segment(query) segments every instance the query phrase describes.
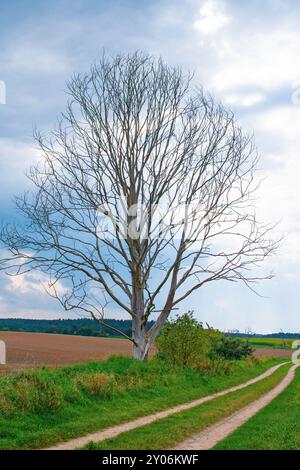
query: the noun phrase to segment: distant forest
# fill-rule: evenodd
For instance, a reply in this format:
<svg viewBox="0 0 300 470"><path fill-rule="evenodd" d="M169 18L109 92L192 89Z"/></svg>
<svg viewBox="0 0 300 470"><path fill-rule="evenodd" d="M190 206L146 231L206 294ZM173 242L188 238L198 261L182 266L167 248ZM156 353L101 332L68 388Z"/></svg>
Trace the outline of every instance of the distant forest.
<svg viewBox="0 0 300 470"><path fill-rule="evenodd" d="M50 320L28 319L0 319L0 331L30 332L75 335L87 336L116 337L121 336L119 333L91 319L84 318L78 319L62 319ZM106 319L105 323L116 329L120 330L127 335L131 337L131 320L126 320ZM148 325L151 326L152 322Z"/></svg>
<svg viewBox="0 0 300 470"><path fill-rule="evenodd" d="M15 318L17 319L0 319L0 331L30 332L74 335L106 337L116 337L121 336L119 333L91 319L86 318L76 319L61 319L51 320L29 319ZM226 336L250 337L255 338L263 337L268 338L294 338L298 339L300 335L299 333L292 333L282 332L265 335L252 333L253 334L247 334L236 331L237 332L225 333ZM131 320L126 320L106 319L105 323L121 331L131 337ZM149 322L148 328L152 327L153 322Z"/></svg>
<svg viewBox="0 0 300 470"><path fill-rule="evenodd" d="M226 336L236 336L242 338L277 338L284 339L282 338L291 339L299 339L300 335L300 333L296 333L282 332L267 334L255 334L257 333L250 334L238 332L234 333L225 333Z"/></svg>

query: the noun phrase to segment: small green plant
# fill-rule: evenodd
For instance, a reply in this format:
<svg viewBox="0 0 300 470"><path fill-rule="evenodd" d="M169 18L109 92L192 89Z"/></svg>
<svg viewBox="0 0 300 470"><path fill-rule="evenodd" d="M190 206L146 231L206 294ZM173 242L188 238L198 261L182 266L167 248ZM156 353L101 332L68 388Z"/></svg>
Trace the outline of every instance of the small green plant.
<svg viewBox="0 0 300 470"><path fill-rule="evenodd" d="M221 336L218 342L216 342L211 352L210 353L210 357L213 359L218 358L230 360L238 360L246 357L251 356L254 350L248 342L244 342L237 338L232 338L224 336Z"/></svg>

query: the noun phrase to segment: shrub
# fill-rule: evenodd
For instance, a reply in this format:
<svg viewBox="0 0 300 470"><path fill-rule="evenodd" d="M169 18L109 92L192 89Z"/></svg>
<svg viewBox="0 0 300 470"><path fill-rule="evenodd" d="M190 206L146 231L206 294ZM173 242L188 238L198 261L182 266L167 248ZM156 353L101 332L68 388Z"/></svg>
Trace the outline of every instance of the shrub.
<svg viewBox="0 0 300 470"><path fill-rule="evenodd" d="M46 411L55 411L61 409L63 405L63 396L62 389L59 385L55 384L51 384L49 381L45 381L41 380L36 385L34 389L34 405L35 411L41 412Z"/></svg>
<svg viewBox="0 0 300 470"><path fill-rule="evenodd" d="M44 371L39 372L41 373L35 373L25 372L11 376L8 380L3 389L3 393L10 408L11 412L16 408L23 411L54 411L60 409L63 403L63 396L61 387L50 379Z"/></svg>
<svg viewBox="0 0 300 470"><path fill-rule="evenodd" d="M254 350L248 342L244 342L237 338L233 338L222 336L219 340L215 345L210 354L210 358L219 358L233 360L238 360L246 357L251 356Z"/></svg>
<svg viewBox="0 0 300 470"><path fill-rule="evenodd" d="M224 361L224 359L208 359L201 363L199 367L200 371L206 375L211 376L226 376L231 374L233 370L233 362L228 361Z"/></svg>
<svg viewBox="0 0 300 470"><path fill-rule="evenodd" d="M0 415L5 416L10 416L15 410L15 409L12 403L9 399L2 395L0 395Z"/></svg>
<svg viewBox="0 0 300 470"><path fill-rule="evenodd" d="M161 333L157 340L158 357L172 364L196 367L207 358L214 345L222 335L220 332L211 328L204 329L202 323L197 321L191 311L181 316L177 316L175 320L167 322L163 328Z"/></svg>
<svg viewBox="0 0 300 470"><path fill-rule="evenodd" d="M106 374L99 372L101 373L95 373L85 374L80 376L76 379L77 383L81 386L83 390L89 394L89 395L104 398L109 398L113 393L116 387L116 382L115 378L113 374Z"/></svg>

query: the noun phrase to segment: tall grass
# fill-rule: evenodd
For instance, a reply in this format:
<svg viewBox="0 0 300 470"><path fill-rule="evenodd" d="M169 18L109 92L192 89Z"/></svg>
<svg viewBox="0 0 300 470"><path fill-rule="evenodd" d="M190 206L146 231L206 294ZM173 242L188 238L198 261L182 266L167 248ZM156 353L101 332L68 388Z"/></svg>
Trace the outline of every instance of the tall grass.
<svg viewBox="0 0 300 470"><path fill-rule="evenodd" d="M32 371L22 372L5 376L0 379L0 415L7 417L22 413L32 413L55 412L62 409L69 403L87 404L91 399L97 398L103 400L109 400L115 397L130 393L149 389L168 388L177 383L190 388L200 386L211 381L216 377L229 376L234 371L242 370L258 364L258 360L253 358L237 363L226 361L208 361L203 363L197 368L191 368L180 366L171 366L165 362L154 359L148 362L141 362L125 357L113 357L104 362L96 362L57 369L44 368Z"/></svg>
<svg viewBox="0 0 300 470"><path fill-rule="evenodd" d="M67 439L156 412L181 403L189 401L240 383L258 375L268 368L282 360L269 358L265 360L251 359L233 362L224 361L203 363L197 369L180 366L171 366L154 358L145 363L126 357L113 357L103 362L95 362L56 369L44 368L0 377L0 449L15 449L43 447Z"/></svg>

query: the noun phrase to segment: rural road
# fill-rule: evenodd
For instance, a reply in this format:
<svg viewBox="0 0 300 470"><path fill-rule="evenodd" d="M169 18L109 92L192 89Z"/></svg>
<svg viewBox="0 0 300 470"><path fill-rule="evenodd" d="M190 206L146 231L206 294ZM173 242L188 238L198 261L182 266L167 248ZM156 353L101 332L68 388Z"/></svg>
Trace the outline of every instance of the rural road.
<svg viewBox="0 0 300 470"><path fill-rule="evenodd" d="M298 366L298 364L291 367L282 381L271 390L260 398L254 401L245 407L228 417L187 439L173 449L175 450L208 450L213 448L217 443L225 438L242 425L279 395L292 381L295 375L295 371Z"/></svg>
<svg viewBox="0 0 300 470"><path fill-rule="evenodd" d="M214 394L206 396L188 403L182 404L157 413L139 418L130 422L118 425L78 438L77 438L54 446L43 450L72 450L81 448L88 444L90 441L98 442L115 437L120 434L144 425L149 424L155 421L169 416L173 414L193 408L213 399L244 388L272 375L277 369L287 362L274 366L259 376L246 382Z"/></svg>

